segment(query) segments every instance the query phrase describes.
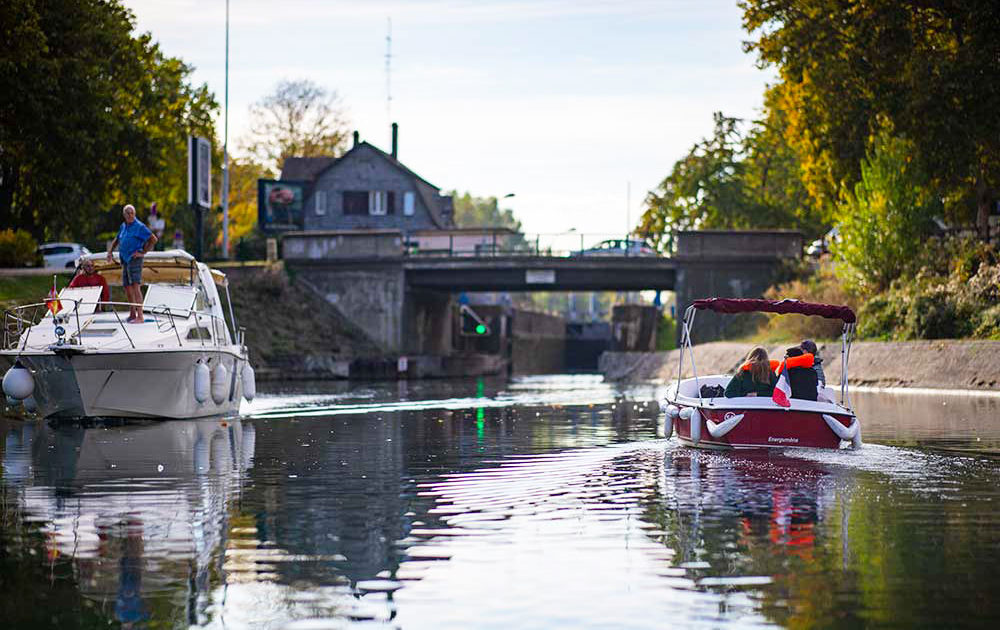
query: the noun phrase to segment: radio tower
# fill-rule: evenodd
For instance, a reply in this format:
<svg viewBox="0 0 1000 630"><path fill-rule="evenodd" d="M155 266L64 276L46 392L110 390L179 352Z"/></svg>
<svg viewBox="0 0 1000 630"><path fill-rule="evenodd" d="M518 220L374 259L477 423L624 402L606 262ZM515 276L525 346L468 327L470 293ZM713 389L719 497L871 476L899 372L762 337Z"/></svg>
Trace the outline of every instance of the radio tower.
<svg viewBox="0 0 1000 630"><path fill-rule="evenodd" d="M386 85L386 106L388 127L392 122L391 107L392 103L391 88L391 56L392 58L391 47L392 40L391 31L391 18L387 18L387 27L386 44L385 63Z"/></svg>

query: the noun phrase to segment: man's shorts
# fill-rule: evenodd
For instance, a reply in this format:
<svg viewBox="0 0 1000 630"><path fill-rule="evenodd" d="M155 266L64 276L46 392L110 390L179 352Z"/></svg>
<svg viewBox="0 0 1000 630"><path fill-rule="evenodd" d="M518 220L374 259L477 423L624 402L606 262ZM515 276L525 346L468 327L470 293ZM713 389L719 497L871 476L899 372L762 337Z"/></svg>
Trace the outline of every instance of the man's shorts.
<svg viewBox="0 0 1000 630"><path fill-rule="evenodd" d="M122 266L122 278L123 286L128 286L134 284L141 284L143 257L132 257L129 261Z"/></svg>

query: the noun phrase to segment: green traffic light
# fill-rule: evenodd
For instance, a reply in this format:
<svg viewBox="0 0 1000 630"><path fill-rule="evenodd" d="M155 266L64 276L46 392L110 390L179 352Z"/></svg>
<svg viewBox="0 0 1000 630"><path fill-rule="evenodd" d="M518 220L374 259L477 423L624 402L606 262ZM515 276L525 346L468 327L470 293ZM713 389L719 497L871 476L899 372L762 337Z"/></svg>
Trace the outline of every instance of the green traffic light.
<svg viewBox="0 0 1000 630"><path fill-rule="evenodd" d="M487 329L485 325L481 324L477 324L475 328L475 332L480 335L486 334Z"/></svg>

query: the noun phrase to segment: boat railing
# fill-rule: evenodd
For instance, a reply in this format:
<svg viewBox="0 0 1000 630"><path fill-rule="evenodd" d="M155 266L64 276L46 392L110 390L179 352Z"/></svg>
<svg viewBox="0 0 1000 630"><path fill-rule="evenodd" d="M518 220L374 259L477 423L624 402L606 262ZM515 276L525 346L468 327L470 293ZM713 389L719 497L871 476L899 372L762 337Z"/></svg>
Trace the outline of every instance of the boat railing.
<svg viewBox="0 0 1000 630"><path fill-rule="evenodd" d="M75 325L75 330L67 330L56 344L73 347L82 345L83 332L94 322L94 317L107 313L114 315L117 324L133 349L137 347L117 307L139 307L153 316L154 322L159 332L173 331L179 347L195 345L217 347L223 345L220 332L228 330L225 321L217 315L196 310L172 307L165 305L151 306L126 302L106 301L95 302L69 298L59 298L64 307L53 317L54 325L62 327ZM7 309L3 311L2 350L27 350L32 328L40 324L49 312L48 302L40 302ZM182 339L176 319L194 317L197 339ZM81 307L94 305L94 312L85 313L81 322ZM243 331L241 327L236 343L242 344ZM209 332L203 324L203 319L210 329L207 339L203 331ZM105 312L102 307L111 307Z"/></svg>

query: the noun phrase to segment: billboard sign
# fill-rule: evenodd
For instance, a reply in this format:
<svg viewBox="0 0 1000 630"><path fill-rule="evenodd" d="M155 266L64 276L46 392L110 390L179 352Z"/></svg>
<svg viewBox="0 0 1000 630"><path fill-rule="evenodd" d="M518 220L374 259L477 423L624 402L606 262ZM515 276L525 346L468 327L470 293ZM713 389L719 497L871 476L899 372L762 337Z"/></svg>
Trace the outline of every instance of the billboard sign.
<svg viewBox="0 0 1000 630"><path fill-rule="evenodd" d="M211 143L205 138L189 136L188 177L188 205L195 205L207 210L211 208Z"/></svg>
<svg viewBox="0 0 1000 630"><path fill-rule="evenodd" d="M261 230L269 232L299 230L303 229L303 215L304 195L306 182L300 181L286 181L266 179L258 179L258 219Z"/></svg>

